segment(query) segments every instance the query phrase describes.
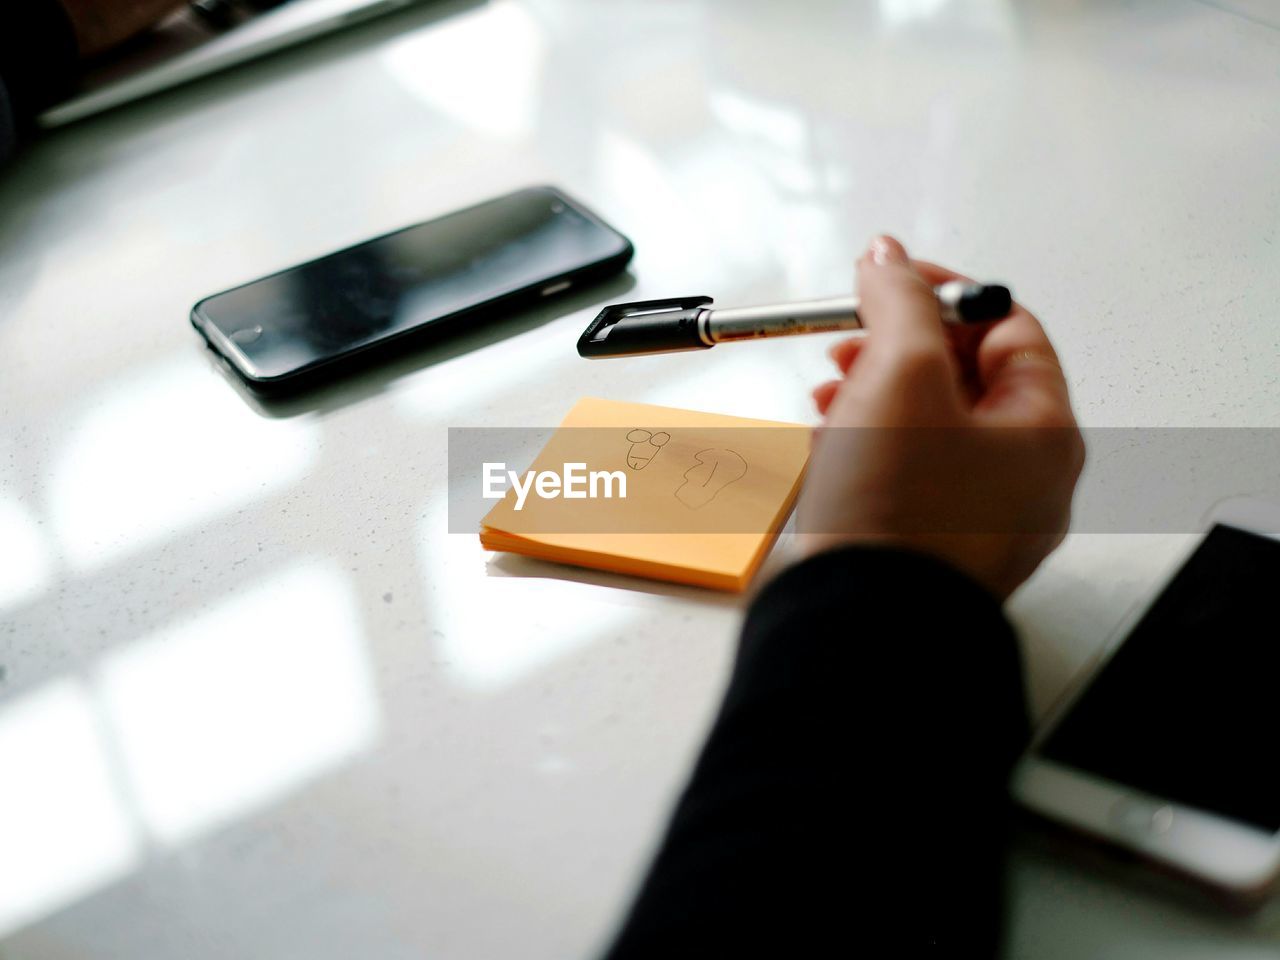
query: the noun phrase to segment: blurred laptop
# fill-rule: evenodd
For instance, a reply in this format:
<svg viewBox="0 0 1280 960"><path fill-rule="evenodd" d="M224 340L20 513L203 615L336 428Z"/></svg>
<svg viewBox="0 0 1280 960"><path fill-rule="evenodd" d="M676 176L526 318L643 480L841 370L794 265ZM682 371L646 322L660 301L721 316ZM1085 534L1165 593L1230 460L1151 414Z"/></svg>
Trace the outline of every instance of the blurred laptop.
<svg viewBox="0 0 1280 960"><path fill-rule="evenodd" d="M424 0L200 0L163 20L153 30L87 68L76 93L37 117L42 127L57 127L368 19L406 7Z"/></svg>

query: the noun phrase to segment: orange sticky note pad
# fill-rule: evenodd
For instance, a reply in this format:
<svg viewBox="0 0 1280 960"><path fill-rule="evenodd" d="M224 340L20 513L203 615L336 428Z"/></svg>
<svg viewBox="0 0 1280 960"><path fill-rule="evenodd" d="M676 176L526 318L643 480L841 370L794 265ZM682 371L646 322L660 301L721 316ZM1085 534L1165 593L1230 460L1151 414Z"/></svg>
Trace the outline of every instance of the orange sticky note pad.
<svg viewBox="0 0 1280 960"><path fill-rule="evenodd" d="M808 460L811 430L803 425L735 417L650 405L586 398L575 405L523 475L513 476L504 496L483 519L479 538L485 549L510 552L568 564L730 591L744 590L777 537L794 504Z"/></svg>

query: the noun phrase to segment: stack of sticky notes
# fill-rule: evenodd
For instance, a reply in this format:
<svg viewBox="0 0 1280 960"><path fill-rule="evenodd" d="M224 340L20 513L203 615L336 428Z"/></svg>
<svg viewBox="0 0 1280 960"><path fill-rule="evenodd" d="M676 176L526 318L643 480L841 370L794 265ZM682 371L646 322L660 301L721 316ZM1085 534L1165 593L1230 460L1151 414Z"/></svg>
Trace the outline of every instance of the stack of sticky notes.
<svg viewBox="0 0 1280 960"><path fill-rule="evenodd" d="M740 418L650 405L586 398L573 407L522 478L513 476L513 484L482 521L480 536L483 547L569 564L732 591L745 589L792 510L809 456L811 428L795 424Z"/></svg>

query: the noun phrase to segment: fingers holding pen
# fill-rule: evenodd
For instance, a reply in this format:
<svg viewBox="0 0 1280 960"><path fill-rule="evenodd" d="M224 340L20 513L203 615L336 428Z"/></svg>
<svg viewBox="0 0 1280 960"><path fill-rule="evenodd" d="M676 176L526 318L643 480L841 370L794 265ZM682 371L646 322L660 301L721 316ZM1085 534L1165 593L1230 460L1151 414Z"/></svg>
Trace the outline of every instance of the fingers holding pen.
<svg viewBox="0 0 1280 960"><path fill-rule="evenodd" d="M832 404L833 412L866 403L888 404L898 411L894 416L905 421L933 422L950 419L960 406L960 370L951 352L934 286L918 273L902 245L889 236L874 237L865 255L857 262L859 313L867 338L857 347L842 347L836 357L838 366L847 361L845 382Z"/></svg>
<svg viewBox="0 0 1280 960"><path fill-rule="evenodd" d="M1068 386L1055 350L1043 328L1033 314L1016 305L1009 317L994 325L982 340L977 350L976 365L981 394L975 406L975 412L1019 425L1074 425L1070 405Z"/></svg>
<svg viewBox="0 0 1280 960"><path fill-rule="evenodd" d="M842 375L847 375L866 343L866 332L836 342L828 351L828 355ZM934 287L952 280L960 280L966 282L973 282L970 278L928 261L911 259L910 264L927 283ZM955 331L955 334L966 334L982 332L976 329L964 328ZM818 389L826 389L830 384L824 384Z"/></svg>
<svg viewBox="0 0 1280 960"><path fill-rule="evenodd" d="M865 342L865 336L855 336L836 342L828 351L828 355L839 371L841 375L847 375L857 358Z"/></svg>
<svg viewBox="0 0 1280 960"><path fill-rule="evenodd" d="M1037 320L1017 303L1008 317L988 324L943 325L934 289L951 280L973 282L964 275L929 261L911 259L900 243L890 237L876 237L858 263L860 311L865 329L860 335L835 342L828 353L843 379L823 383L813 391L815 402L824 417L844 393L852 403L854 393L909 393L951 406L948 394L961 406L977 414L1012 419L1024 418L1047 419L1054 409L1069 408L1065 382L1052 347Z"/></svg>
<svg viewBox="0 0 1280 960"><path fill-rule="evenodd" d="M946 343L941 322L940 309L932 285L916 271L903 246L893 237L879 236L873 239L867 251L857 262L859 311L863 326L871 332L876 351L895 354L907 353L945 355Z"/></svg>
<svg viewBox="0 0 1280 960"><path fill-rule="evenodd" d="M999 412L1017 416L1019 404L1026 413L1034 406L1037 410L1070 409L1066 383L1055 351L1039 321L1022 306L1015 302L1008 316L989 323L943 325L943 334L962 387L970 405L978 412ZM930 261L911 259L909 265L930 289L953 280L972 283L972 278ZM847 345L839 344L831 352L837 365L846 375L866 342ZM888 256L892 259L902 247L890 240ZM890 238L877 238L867 256L874 260L878 242ZM874 320L875 308L871 306L869 315Z"/></svg>
<svg viewBox="0 0 1280 960"><path fill-rule="evenodd" d="M841 340L830 348L829 355L844 379L822 384L814 390L815 402L824 417L833 405L857 403L856 393L883 397L889 394L952 394L959 369L950 354L948 334L944 331L933 282L918 271L901 243L890 236L875 237L857 264L860 318L864 328L860 335ZM933 276L942 276L937 282L952 278L950 272L926 263L926 270ZM935 396L934 400L951 406L950 396Z"/></svg>
<svg viewBox="0 0 1280 960"><path fill-rule="evenodd" d="M829 348L828 355L839 371L841 379L834 379L819 384L812 392L813 399L820 415L825 417L833 401L843 382L843 378L847 377L866 341L865 333L838 341Z"/></svg>
<svg viewBox="0 0 1280 960"><path fill-rule="evenodd" d="M825 417L843 381L837 380L831 380L821 384L812 391L814 401L820 415Z"/></svg>

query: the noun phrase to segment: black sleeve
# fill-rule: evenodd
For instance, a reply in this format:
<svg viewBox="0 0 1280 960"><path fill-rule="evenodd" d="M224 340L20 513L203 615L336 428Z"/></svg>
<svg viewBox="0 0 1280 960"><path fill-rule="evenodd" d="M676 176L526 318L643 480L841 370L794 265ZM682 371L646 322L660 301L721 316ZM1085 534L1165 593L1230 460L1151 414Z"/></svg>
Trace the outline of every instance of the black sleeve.
<svg viewBox="0 0 1280 960"><path fill-rule="evenodd" d="M68 92L75 76L77 59L75 38L69 19L58 0L20 0L0 3L0 162L4 161L12 152L20 135L38 112Z"/></svg>
<svg viewBox="0 0 1280 960"><path fill-rule="evenodd" d="M1010 808L1005 784L1028 731L1017 641L995 598L959 572L932 558L896 549L857 547L821 554L787 570L756 597L746 620L735 667L722 708L610 958L794 956L990 957L997 951L1001 932L1003 862Z"/></svg>

